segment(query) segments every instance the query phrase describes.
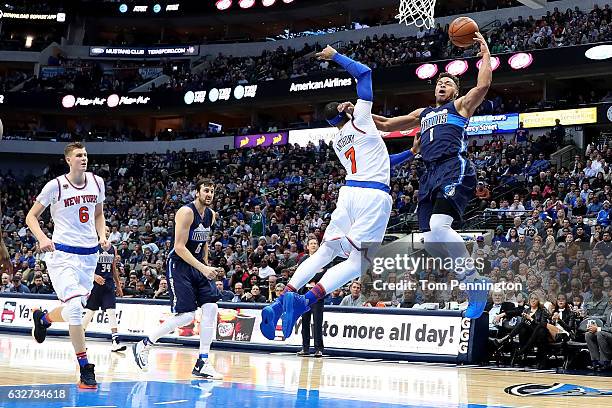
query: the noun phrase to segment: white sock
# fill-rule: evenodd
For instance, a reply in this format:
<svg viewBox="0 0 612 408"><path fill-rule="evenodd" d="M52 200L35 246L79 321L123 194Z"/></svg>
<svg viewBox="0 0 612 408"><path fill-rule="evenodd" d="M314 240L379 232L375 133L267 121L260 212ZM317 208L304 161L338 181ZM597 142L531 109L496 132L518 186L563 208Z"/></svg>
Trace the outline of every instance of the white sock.
<svg viewBox="0 0 612 408"><path fill-rule="evenodd" d="M201 309L200 338L199 357L206 363L208 359L208 355L212 341L216 331L216 327L218 311L218 307L216 303L209 303L203 305Z"/></svg>
<svg viewBox="0 0 612 408"><path fill-rule="evenodd" d="M192 322L195 316L195 312L190 312L177 314L171 317L167 320L164 323L148 334L147 338L153 343L157 342L159 338L174 331L176 328L184 326Z"/></svg>
<svg viewBox="0 0 612 408"><path fill-rule="evenodd" d="M327 270L319 282L320 285L324 288L326 293L330 293L348 282L361 276L362 270L361 254L359 250L355 250L350 253L349 258Z"/></svg>
<svg viewBox="0 0 612 408"><path fill-rule="evenodd" d="M116 316L115 309L107 309L106 313L107 312L109 320L109 324L111 331L114 329L116 330L118 326L117 324L117 320Z"/></svg>
<svg viewBox="0 0 612 408"><path fill-rule="evenodd" d="M300 264L288 284L297 290L301 288L313 278L315 274L319 272L323 267L327 265L336 257L337 251L330 245L326 242L324 242L315 253Z"/></svg>
<svg viewBox="0 0 612 408"><path fill-rule="evenodd" d="M430 221L430 226L431 230L425 237L426 241L429 237L430 242L429 249L433 251L432 256L441 256L436 253L444 253L443 257L448 257L453 259L453 265L462 266L466 265L466 260L470 259L464 240L452 227L453 218L445 214L432 214ZM463 271L453 270L459 280L463 280L466 276L474 274L474 269L472 268Z"/></svg>
<svg viewBox="0 0 612 408"><path fill-rule="evenodd" d="M83 329L84 330L86 331L89 324L90 323L95 312L94 311L89 309L85 309L85 314L83 317L82 323Z"/></svg>

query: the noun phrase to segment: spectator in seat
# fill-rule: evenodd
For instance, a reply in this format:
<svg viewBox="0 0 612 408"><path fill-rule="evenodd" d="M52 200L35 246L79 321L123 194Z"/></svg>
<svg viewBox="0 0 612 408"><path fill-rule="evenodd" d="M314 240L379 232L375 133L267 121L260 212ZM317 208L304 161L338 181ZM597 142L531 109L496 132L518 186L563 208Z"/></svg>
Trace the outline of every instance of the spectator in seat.
<svg viewBox="0 0 612 408"><path fill-rule="evenodd" d="M583 308L584 308L588 317L599 317L604 316L606 309L608 306L608 300L607 296L604 296L602 283L599 279L594 281L591 285L592 295L586 300L585 300Z"/></svg>
<svg viewBox="0 0 612 408"><path fill-rule="evenodd" d="M492 301L485 306L485 310L489 315L489 332L491 337L502 337L508 332L504 333L501 324L506 315L505 313L515 308L515 305L511 302L505 301L505 294L502 290L492 292Z"/></svg>
<svg viewBox="0 0 612 408"><path fill-rule="evenodd" d="M529 298L529 305L523 309L518 308L505 313L507 317L521 316L523 320L506 336L496 341L496 344L501 345L518 335L520 347L514 355L512 361L513 366L516 362L520 365L524 365L524 361L527 354L533 346L538 346L538 355L537 357L538 367L542 367L545 363L545 359L546 344L549 342L550 334L547 328L550 319L550 315L540 302L539 297L535 294L531 294Z"/></svg>
<svg viewBox="0 0 612 408"><path fill-rule="evenodd" d="M272 276L276 276L276 272L269 266L267 260L263 259L260 264L260 268L258 270L258 276L262 281L267 279Z"/></svg>
<svg viewBox="0 0 612 408"><path fill-rule="evenodd" d="M7 273L2 273L0 287L0 293L5 292L10 292L11 286L11 279L9 274Z"/></svg>
<svg viewBox="0 0 612 408"><path fill-rule="evenodd" d="M339 306L343 306L358 307L363 306L366 301L365 296L361 293L362 287L361 283L357 281L353 281L350 286L350 295L345 296Z"/></svg>
<svg viewBox="0 0 612 408"><path fill-rule="evenodd" d="M552 324L560 328L561 334L566 333L567 335L567 340L574 337L577 324L580 320L580 316L575 309L573 309L571 305L567 303L567 299L564 294L560 294L557 296L556 303L551 318Z"/></svg>
<svg viewBox="0 0 612 408"><path fill-rule="evenodd" d="M236 303L238 303L242 301L241 299L244 294L243 284L241 282L237 282L234 286L234 296L231 301L231 302Z"/></svg>
<svg viewBox="0 0 612 408"><path fill-rule="evenodd" d="M166 279L163 278L159 280L159 286L158 288L155 292L153 296L154 299L169 299L168 284Z"/></svg>
<svg viewBox="0 0 612 408"><path fill-rule="evenodd" d="M223 282L221 280L217 280L215 283L217 288L219 291L221 296L220 299L221 301L230 302L231 302L234 297L234 293L228 290L226 290L225 291Z"/></svg>
<svg viewBox="0 0 612 408"><path fill-rule="evenodd" d="M603 326L599 327L596 325L588 325L585 337L591 358L593 369L596 371L611 370L612 350L612 302L610 299L608 307L605 312L605 322ZM612 292L610 291L609 295L612 300Z"/></svg>
<svg viewBox="0 0 612 408"><path fill-rule="evenodd" d="M12 284L10 290L10 292L17 293L30 293L30 291L28 287L22 283L22 277L21 273L15 273L13 276L12 280Z"/></svg>
<svg viewBox="0 0 612 408"><path fill-rule="evenodd" d="M141 298L148 299L152 298L154 294L152 290L146 288L145 283L141 281L137 281L136 284L136 288L133 295L134 298Z"/></svg>
<svg viewBox="0 0 612 408"><path fill-rule="evenodd" d="M276 299L275 293L275 289L278 281L278 279L276 275L271 275L265 280L267 284L266 286L265 284L260 288L261 290L261 294L265 297L267 302L271 302L275 299Z"/></svg>
<svg viewBox="0 0 612 408"><path fill-rule="evenodd" d="M259 286L257 285L253 285L250 291L245 293L244 294L241 298L241 302L250 303L265 303L266 301L265 297L261 295Z"/></svg>
<svg viewBox="0 0 612 408"><path fill-rule="evenodd" d="M34 276L33 282L29 287L30 293L37 294L51 294L52 292L50 288L43 283L43 279L41 274L38 274Z"/></svg>
<svg viewBox="0 0 612 408"><path fill-rule="evenodd" d="M343 298L341 295L342 292L341 289L336 289L330 294L324 298L324 304L327 305L337 306L341 304Z"/></svg>

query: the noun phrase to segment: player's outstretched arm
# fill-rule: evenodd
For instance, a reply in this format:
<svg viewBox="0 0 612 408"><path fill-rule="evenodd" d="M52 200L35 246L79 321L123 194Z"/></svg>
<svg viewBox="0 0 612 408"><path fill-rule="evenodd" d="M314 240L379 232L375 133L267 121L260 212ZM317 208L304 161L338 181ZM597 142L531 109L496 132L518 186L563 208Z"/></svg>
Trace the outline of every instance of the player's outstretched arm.
<svg viewBox="0 0 612 408"><path fill-rule="evenodd" d="M482 63L480 67L476 87L472 88L466 95L456 100L455 106L461 115L468 118L472 116L477 108L484 100L492 82L492 76L491 57L489 49L485 39L478 31L475 39L480 45L480 51L478 55L482 57Z"/></svg>
<svg viewBox="0 0 612 408"><path fill-rule="evenodd" d="M373 102L372 77L372 72L369 67L337 52L333 47L327 45L327 47L315 55L319 60L332 60L340 65L357 80L357 90L358 98L363 100Z"/></svg>
<svg viewBox="0 0 612 408"><path fill-rule="evenodd" d="M372 115L377 128L382 131L388 132L406 130L415 128L420 125L420 116L424 108L419 108L410 113L411 114L390 118L385 117L377 115Z"/></svg>
<svg viewBox="0 0 612 408"><path fill-rule="evenodd" d="M395 167L413 159L420 149L420 133L414 139L413 143L413 147L405 151L401 152L397 154L390 155L390 163L391 167Z"/></svg>
<svg viewBox="0 0 612 408"><path fill-rule="evenodd" d="M182 207L177 211L175 219L175 236L174 249L177 255L191 266L200 272L209 279L215 279L217 275L217 270L198 261L186 247L189 236L189 230L190 226L193 221L193 213L188 207Z"/></svg>

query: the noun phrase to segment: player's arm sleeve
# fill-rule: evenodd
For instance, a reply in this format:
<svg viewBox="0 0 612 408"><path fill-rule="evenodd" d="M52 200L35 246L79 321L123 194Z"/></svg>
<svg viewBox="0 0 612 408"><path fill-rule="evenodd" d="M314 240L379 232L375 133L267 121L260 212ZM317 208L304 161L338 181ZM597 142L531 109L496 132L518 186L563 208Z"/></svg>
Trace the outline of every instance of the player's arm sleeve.
<svg viewBox="0 0 612 408"><path fill-rule="evenodd" d="M396 154L390 155L390 163L391 167L394 167L402 164L413 159L415 155L414 154L411 148L407 150Z"/></svg>
<svg viewBox="0 0 612 408"><path fill-rule="evenodd" d="M345 55L338 53L333 56L333 60L347 70L357 81L357 90L358 98L366 101L373 102L372 77L372 70L365 65L353 60Z"/></svg>
<svg viewBox="0 0 612 408"><path fill-rule="evenodd" d="M36 202L40 204L45 208L49 206L52 202L54 198L59 198L59 185L56 179L50 181L45 185L40 193L36 198Z"/></svg>

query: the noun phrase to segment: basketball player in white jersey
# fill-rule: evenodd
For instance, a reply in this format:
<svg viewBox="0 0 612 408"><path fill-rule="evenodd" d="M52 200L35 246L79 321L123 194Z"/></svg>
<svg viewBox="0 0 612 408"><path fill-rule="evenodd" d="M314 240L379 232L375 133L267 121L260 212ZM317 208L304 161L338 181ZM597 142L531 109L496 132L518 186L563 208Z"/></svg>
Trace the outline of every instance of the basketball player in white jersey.
<svg viewBox="0 0 612 408"><path fill-rule="evenodd" d="M54 322L68 322L70 338L80 367L80 377L79 388L97 389L93 363L88 363L82 319L83 311L93 285L94 274L97 264L99 246L108 250L110 246L105 234L105 218L103 212L103 203L105 199L105 187L102 178L86 172L88 161L86 149L81 143L69 143L64 150L65 159L69 167L69 173L52 180L45 185L26 217L26 223L38 241L41 251L46 253L45 260L53 286L59 299L64 304L50 311L34 310L32 336L39 344L45 340L48 327ZM53 238L49 239L42 230L39 224L39 218L48 205L54 225Z"/></svg>
<svg viewBox="0 0 612 408"><path fill-rule="evenodd" d="M282 295L272 304L262 310L261 334L270 339L274 339L276 325L282 313L282 328L285 338L290 337L296 321L304 313L309 310L309 306L347 282L359 276L362 271L362 259L368 259L367 249L361 244L382 242L392 207L390 192L390 161L387 149L374 123L371 112L373 96L370 68L339 53L328 45L323 51L317 54L318 59L335 61L343 67L356 79L358 98L352 117L346 114L339 103L331 103L325 106L325 116L329 123L339 129L333 141L334 150L346 171L346 185L341 188L336 206L319 250L299 266ZM348 259L329 269L317 284L304 296L295 293L303 286L323 267L332 261L337 255Z"/></svg>

